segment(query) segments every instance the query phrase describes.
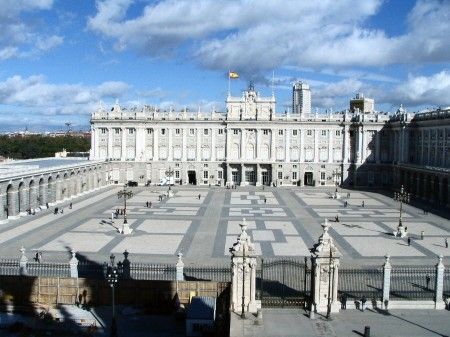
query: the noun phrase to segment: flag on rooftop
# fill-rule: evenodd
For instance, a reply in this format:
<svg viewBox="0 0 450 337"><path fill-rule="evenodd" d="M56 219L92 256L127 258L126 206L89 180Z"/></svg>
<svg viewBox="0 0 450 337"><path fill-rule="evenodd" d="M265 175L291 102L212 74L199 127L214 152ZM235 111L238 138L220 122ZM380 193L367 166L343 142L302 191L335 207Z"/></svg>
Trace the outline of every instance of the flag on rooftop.
<svg viewBox="0 0 450 337"><path fill-rule="evenodd" d="M239 78L239 74L237 72L229 71L229 78L230 78L234 79Z"/></svg>

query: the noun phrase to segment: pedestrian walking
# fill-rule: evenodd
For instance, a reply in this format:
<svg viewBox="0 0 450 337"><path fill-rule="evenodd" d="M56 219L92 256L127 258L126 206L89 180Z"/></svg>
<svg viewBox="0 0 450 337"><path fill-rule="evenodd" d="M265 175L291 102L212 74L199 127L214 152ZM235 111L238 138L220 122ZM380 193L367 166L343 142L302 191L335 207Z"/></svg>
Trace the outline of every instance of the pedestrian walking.
<svg viewBox="0 0 450 337"><path fill-rule="evenodd" d="M338 213L335 217L335 222L339 222L339 218Z"/></svg>
<svg viewBox="0 0 450 337"><path fill-rule="evenodd" d="M41 263L42 261L42 252L38 252L38 262Z"/></svg>
<svg viewBox="0 0 450 337"><path fill-rule="evenodd" d="M365 205L364 199L361 204L361 208L362 206L364 209Z"/></svg>
<svg viewBox="0 0 450 337"><path fill-rule="evenodd" d="M365 307L365 303L366 305L367 300L365 296L364 295L361 299L361 309L364 313Z"/></svg>
<svg viewBox="0 0 450 337"><path fill-rule="evenodd" d="M146 205L147 209L149 206L149 202L147 200Z"/></svg>
<svg viewBox="0 0 450 337"><path fill-rule="evenodd" d="M424 232L422 229L421 234L421 240L424 240Z"/></svg>
<svg viewBox="0 0 450 337"><path fill-rule="evenodd" d="M343 295L342 293L341 300L341 307L342 309L346 309L347 297L348 296L344 293Z"/></svg>
<svg viewBox="0 0 450 337"><path fill-rule="evenodd" d="M445 238L445 247L448 248L448 238Z"/></svg>
<svg viewBox="0 0 450 337"><path fill-rule="evenodd" d="M346 208L348 204L347 201L344 201L344 207Z"/></svg>
<svg viewBox="0 0 450 337"><path fill-rule="evenodd" d="M35 261L38 262L39 262L39 254L38 250L35 254Z"/></svg>
<svg viewBox="0 0 450 337"><path fill-rule="evenodd" d="M198 197L199 201L201 198L201 194L199 194Z"/></svg>
<svg viewBox="0 0 450 337"><path fill-rule="evenodd" d="M72 201L69 205L69 209L72 209Z"/></svg>
<svg viewBox="0 0 450 337"><path fill-rule="evenodd" d="M54 212L55 215L57 215L59 211L58 207L55 207Z"/></svg>
<svg viewBox="0 0 450 337"><path fill-rule="evenodd" d="M408 242L408 246L412 245L411 244L411 237L408 237L407 242Z"/></svg>
<svg viewBox="0 0 450 337"><path fill-rule="evenodd" d="M348 191L347 196L348 200L350 197L350 193Z"/></svg>
<svg viewBox="0 0 450 337"><path fill-rule="evenodd" d="M427 274L426 277L426 287L427 291L429 289L429 285L431 280L431 278L429 274Z"/></svg>
<svg viewBox="0 0 450 337"><path fill-rule="evenodd" d="M47 201L46 206L47 210L49 207L49 203Z"/></svg>
<svg viewBox="0 0 450 337"><path fill-rule="evenodd" d="M64 212L63 207L60 211L61 214L65 213Z"/></svg>
<svg viewBox="0 0 450 337"><path fill-rule="evenodd" d="M267 200L268 199L264 198L264 202L266 205Z"/></svg>

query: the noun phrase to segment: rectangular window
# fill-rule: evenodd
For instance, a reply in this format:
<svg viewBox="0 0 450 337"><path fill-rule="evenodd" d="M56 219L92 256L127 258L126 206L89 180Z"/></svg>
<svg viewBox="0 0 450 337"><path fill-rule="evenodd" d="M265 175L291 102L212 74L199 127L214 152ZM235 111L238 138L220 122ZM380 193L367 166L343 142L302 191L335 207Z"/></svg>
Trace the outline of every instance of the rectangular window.
<svg viewBox="0 0 450 337"><path fill-rule="evenodd" d="M326 179L325 176L326 175L325 172L321 172L321 176L320 174L321 178L321 180L325 180Z"/></svg>
<svg viewBox="0 0 450 337"><path fill-rule="evenodd" d="M102 134L106 134L106 128L101 128L101 132Z"/></svg>
<svg viewBox="0 0 450 337"><path fill-rule="evenodd" d="M238 129L234 129L233 132L234 135L237 135L238 133Z"/></svg>
<svg viewBox="0 0 450 337"><path fill-rule="evenodd" d="M115 130L115 134L120 134L120 129L118 128L113 129Z"/></svg>
<svg viewBox="0 0 450 337"><path fill-rule="evenodd" d="M283 135L283 130L278 130L278 134L281 135Z"/></svg>
<svg viewBox="0 0 450 337"><path fill-rule="evenodd" d="M176 129L175 130L175 134L178 135L180 134L180 129L178 128Z"/></svg>
<svg viewBox="0 0 450 337"><path fill-rule="evenodd" d="M209 133L209 129L204 129L203 131L204 135L208 135Z"/></svg>
<svg viewBox="0 0 450 337"><path fill-rule="evenodd" d="M327 134L327 130L322 130L321 133L322 136L326 136Z"/></svg>
<svg viewBox="0 0 450 337"><path fill-rule="evenodd" d="M219 171L217 172L218 174L218 179L223 179L223 171Z"/></svg>
<svg viewBox="0 0 450 337"><path fill-rule="evenodd" d="M208 171L204 171L203 173L204 179L208 179L209 173Z"/></svg>
<svg viewBox="0 0 450 337"><path fill-rule="evenodd" d="M191 128L190 130L189 128L189 133L190 135L194 135L195 133L195 129Z"/></svg>
<svg viewBox="0 0 450 337"><path fill-rule="evenodd" d="M175 172L175 178L178 179L180 178L180 172L181 171L177 170Z"/></svg>
<svg viewBox="0 0 450 337"><path fill-rule="evenodd" d="M161 135L165 135L166 131L165 129L161 129Z"/></svg>
<svg viewBox="0 0 450 337"><path fill-rule="evenodd" d="M278 171L277 175L278 173L278 178L280 181L283 177L283 173L280 171Z"/></svg>
<svg viewBox="0 0 450 337"><path fill-rule="evenodd" d="M312 130L307 130L307 136L312 136Z"/></svg>
<svg viewBox="0 0 450 337"><path fill-rule="evenodd" d="M264 129L263 132L264 135L268 135L269 131L270 130Z"/></svg>
<svg viewBox="0 0 450 337"><path fill-rule="evenodd" d="M340 136L341 135L341 131L340 130L336 130L335 134L336 136Z"/></svg>
<svg viewBox="0 0 450 337"><path fill-rule="evenodd" d="M221 135L223 134L223 129L218 129L218 134Z"/></svg>
<svg viewBox="0 0 450 337"><path fill-rule="evenodd" d="M298 130L293 130L292 133L293 136L297 136Z"/></svg>
<svg viewBox="0 0 450 337"><path fill-rule="evenodd" d="M292 172L292 180L297 180L297 172Z"/></svg>
<svg viewBox="0 0 450 337"><path fill-rule="evenodd" d="M152 134L153 130L154 129L149 128L148 130L147 128L147 134Z"/></svg>
<svg viewBox="0 0 450 337"><path fill-rule="evenodd" d="M129 128L128 130L128 134L134 134L134 129L133 128Z"/></svg>

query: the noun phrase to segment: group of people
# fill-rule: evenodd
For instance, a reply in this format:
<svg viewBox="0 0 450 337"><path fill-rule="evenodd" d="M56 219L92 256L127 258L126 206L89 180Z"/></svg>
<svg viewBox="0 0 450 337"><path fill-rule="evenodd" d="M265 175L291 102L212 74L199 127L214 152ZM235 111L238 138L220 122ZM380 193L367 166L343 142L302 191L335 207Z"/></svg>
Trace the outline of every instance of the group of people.
<svg viewBox="0 0 450 337"><path fill-rule="evenodd" d="M147 201L146 203L146 207L149 208L153 207L152 206L152 202Z"/></svg>
<svg viewBox="0 0 450 337"><path fill-rule="evenodd" d="M54 212L55 215L59 214L63 214L64 213L64 209L63 208L59 209L59 207L55 207ZM72 202L70 202L68 208L71 209L72 209Z"/></svg>

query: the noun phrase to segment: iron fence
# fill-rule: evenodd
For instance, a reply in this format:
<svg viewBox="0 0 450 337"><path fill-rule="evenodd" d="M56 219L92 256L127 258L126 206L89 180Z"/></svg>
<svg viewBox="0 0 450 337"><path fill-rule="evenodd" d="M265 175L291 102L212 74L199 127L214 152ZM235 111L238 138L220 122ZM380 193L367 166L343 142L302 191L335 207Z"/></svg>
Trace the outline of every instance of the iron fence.
<svg viewBox="0 0 450 337"><path fill-rule="evenodd" d="M48 277L70 277L70 267L68 263L46 262L37 262L33 261L27 263L27 276Z"/></svg>
<svg viewBox="0 0 450 337"><path fill-rule="evenodd" d="M161 280L172 281L176 279L176 269L175 265L154 264L134 263L130 263L130 270L129 274L131 279L144 280Z"/></svg>
<svg viewBox="0 0 450 337"><path fill-rule="evenodd" d="M190 266L184 267L184 277L186 281L195 280L213 281L222 282L231 282L231 269L229 264L225 266Z"/></svg>
<svg viewBox="0 0 450 337"><path fill-rule="evenodd" d="M257 270L257 278L256 282L257 292L257 298L261 300L263 306L270 307L301 306L305 306L310 297L310 270L305 260L289 259L277 259L267 260L261 259L260 270Z"/></svg>
<svg viewBox="0 0 450 337"><path fill-rule="evenodd" d="M9 259L1 259L0 262L0 275L20 275L20 269L19 260Z"/></svg>
<svg viewBox="0 0 450 337"><path fill-rule="evenodd" d="M443 288L443 294L444 298L450 298L450 269L445 269L444 273Z"/></svg>
<svg viewBox="0 0 450 337"><path fill-rule="evenodd" d="M383 277L383 267L368 267L363 269L353 268L347 268L339 269L338 278L338 292L340 296L344 295L349 299L353 299L358 300L364 297L368 299L382 299Z"/></svg>
<svg viewBox="0 0 450 337"><path fill-rule="evenodd" d="M390 290L390 300L433 300L434 298L436 275L436 267L411 266L392 267L391 273Z"/></svg>

